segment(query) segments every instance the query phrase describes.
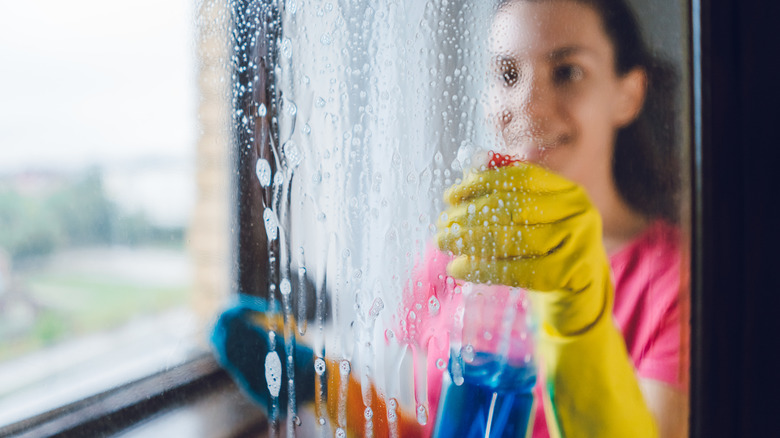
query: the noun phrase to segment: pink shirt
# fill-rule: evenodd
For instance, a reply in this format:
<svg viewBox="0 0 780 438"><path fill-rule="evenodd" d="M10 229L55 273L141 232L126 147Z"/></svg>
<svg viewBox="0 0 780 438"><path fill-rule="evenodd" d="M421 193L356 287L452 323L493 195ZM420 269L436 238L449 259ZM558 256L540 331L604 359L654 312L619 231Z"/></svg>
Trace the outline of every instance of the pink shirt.
<svg viewBox="0 0 780 438"><path fill-rule="evenodd" d="M629 354L636 368L638 377L660 381L681 389L687 388L687 330L681 331L681 309L686 309L687 292L680 294L680 284L687 284L687 277L681 278L681 257L678 228L658 220L626 247L610 257L615 288L614 318L624 337ZM429 413L431 418L426 429L431 432L439 402L444 364L449 358L449 342L446 325L452 323L450 318L421 318L416 315L414 321L404 316L402 325L412 325L412 332L407 331L406 341L428 351L428 371L427 380ZM407 308L429 308L431 304L438 305L436 314L444 316L452 315L459 301L453 291L456 286L446 275L447 256L433 249L415 283L412 295L407 295ZM533 436L537 438L548 436L543 410L539 402L535 420ZM537 381L536 394L540 401L541 385Z"/></svg>

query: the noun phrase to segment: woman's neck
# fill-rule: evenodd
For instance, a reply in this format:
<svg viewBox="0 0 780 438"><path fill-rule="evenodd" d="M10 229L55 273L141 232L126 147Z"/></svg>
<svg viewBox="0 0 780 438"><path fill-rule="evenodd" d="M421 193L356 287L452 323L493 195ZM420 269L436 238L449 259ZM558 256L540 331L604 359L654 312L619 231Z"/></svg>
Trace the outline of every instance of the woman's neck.
<svg viewBox="0 0 780 438"><path fill-rule="evenodd" d="M603 244L608 255L611 255L619 251L645 230L650 222L647 218L629 206L619 195L615 186L611 185L609 189L600 191L601 196L595 196L593 200L594 204L601 214L603 226Z"/></svg>

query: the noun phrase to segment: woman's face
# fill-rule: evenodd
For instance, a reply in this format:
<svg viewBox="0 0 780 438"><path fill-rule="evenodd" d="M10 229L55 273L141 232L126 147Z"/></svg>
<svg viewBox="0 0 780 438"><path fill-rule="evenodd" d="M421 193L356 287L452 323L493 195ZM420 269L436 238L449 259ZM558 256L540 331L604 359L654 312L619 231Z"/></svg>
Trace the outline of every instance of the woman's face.
<svg viewBox="0 0 780 438"><path fill-rule="evenodd" d="M537 2L515 1L504 6L495 17L491 34L492 67L493 77L490 97L491 111L507 152L541 165L583 185L588 191L601 190L604 184L612 185L611 161L616 130L632 121L640 110L644 95L645 77L642 71L637 69L623 76L616 74L613 47L603 29L599 15L590 7L567 0Z"/></svg>

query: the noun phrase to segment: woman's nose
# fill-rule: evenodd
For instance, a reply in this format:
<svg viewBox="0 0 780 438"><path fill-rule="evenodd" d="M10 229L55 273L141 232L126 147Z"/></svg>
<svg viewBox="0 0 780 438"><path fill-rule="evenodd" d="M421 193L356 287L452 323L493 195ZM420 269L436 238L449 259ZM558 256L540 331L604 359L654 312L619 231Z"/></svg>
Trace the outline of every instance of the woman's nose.
<svg viewBox="0 0 780 438"><path fill-rule="evenodd" d="M506 100L506 105L498 115L500 125L502 129L507 127L512 123L518 124L517 128L526 131L530 131L540 129L551 116L554 106L554 102L551 94L549 85L542 79L536 77L529 79L523 83L517 84L517 88L510 98Z"/></svg>
<svg viewBox="0 0 780 438"><path fill-rule="evenodd" d="M513 115L511 110L508 108L502 108L497 115L498 122L499 126L503 129L511 123Z"/></svg>

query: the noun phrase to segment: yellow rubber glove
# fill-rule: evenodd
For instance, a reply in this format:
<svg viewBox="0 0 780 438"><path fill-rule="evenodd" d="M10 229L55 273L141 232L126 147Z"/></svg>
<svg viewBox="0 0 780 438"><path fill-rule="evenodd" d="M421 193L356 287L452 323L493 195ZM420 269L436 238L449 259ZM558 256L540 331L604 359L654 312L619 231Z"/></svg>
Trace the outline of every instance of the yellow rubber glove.
<svg viewBox="0 0 780 438"><path fill-rule="evenodd" d="M445 200L451 207L440 216L437 242L440 248L457 256L448 267L449 275L469 281L522 287L531 291L532 305L541 323L537 348L546 378L545 411L551 435L567 437L657 437L656 424L644 401L623 339L612 319L613 289L607 255L603 246L600 216L582 187L535 165L517 163L508 167L467 174L463 182L445 192Z"/></svg>

